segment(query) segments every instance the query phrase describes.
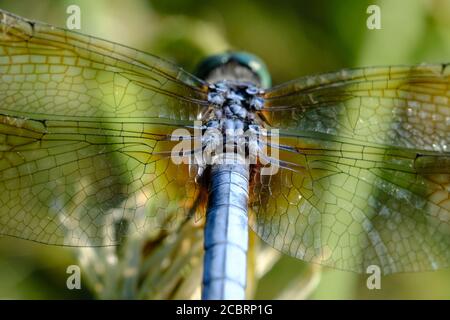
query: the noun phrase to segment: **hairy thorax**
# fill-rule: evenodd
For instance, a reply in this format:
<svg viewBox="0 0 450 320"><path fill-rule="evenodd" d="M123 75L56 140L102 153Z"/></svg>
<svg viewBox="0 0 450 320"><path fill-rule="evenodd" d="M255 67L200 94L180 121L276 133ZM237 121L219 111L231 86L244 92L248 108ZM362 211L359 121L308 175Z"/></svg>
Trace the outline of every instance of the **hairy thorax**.
<svg viewBox="0 0 450 320"><path fill-rule="evenodd" d="M203 135L202 144L203 150L207 153L212 164L222 160L231 158L244 160L248 163L253 164L257 161L258 153L262 147L263 140L261 136L264 126L258 112L263 109L264 101L262 97L263 91L259 88L251 83L239 81L227 80L223 80L210 85L209 89L208 98L210 106L207 113L202 116L203 128Z"/></svg>

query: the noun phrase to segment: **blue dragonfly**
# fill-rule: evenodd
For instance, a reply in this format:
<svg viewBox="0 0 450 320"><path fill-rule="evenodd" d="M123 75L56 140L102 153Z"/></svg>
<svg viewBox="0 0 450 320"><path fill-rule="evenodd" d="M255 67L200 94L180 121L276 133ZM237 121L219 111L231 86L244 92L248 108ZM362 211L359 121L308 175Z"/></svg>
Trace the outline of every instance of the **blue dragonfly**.
<svg viewBox="0 0 450 320"><path fill-rule="evenodd" d="M106 246L119 244L123 235L166 225L167 221L177 227L197 217L205 217L203 299L245 299L248 227L274 248L304 261L361 273L374 264L384 273L422 271L448 267L450 260L450 67L446 64L358 68L305 77L272 87L269 73L263 62L252 54L233 52L207 58L199 67L195 76L160 58L114 43L22 18L0 10L0 234L48 244L71 246Z"/></svg>

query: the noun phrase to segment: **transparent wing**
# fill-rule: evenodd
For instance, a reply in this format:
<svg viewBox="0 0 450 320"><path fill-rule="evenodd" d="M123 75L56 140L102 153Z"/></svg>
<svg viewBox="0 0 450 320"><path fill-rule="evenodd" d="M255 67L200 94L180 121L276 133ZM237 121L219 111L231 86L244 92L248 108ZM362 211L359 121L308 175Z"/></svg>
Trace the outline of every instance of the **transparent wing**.
<svg viewBox="0 0 450 320"><path fill-rule="evenodd" d="M341 269L365 273L369 265L378 265L384 273L428 270L450 266L450 260L450 141L449 68L445 65L430 66L377 68L350 70L300 79L267 92L268 101L264 114L274 127L280 126L279 143L273 143L270 152L279 152L281 167L277 174L272 176L255 175L252 185L251 206L255 213L252 219L252 227L265 240L276 248L295 257Z"/></svg>
<svg viewBox="0 0 450 320"><path fill-rule="evenodd" d="M140 230L150 226L167 225L167 220L177 222L183 219L195 202L199 192L186 165L175 166L168 156L175 142L169 140L173 130L186 127L206 105L205 83L169 63L158 58L120 45L39 23L29 21L0 10L0 191L0 234L13 236L51 244L82 246L108 245L117 243L124 229Z"/></svg>
<svg viewBox="0 0 450 320"><path fill-rule="evenodd" d="M380 67L353 69L345 69L339 72L324 74L298 79L272 89L266 93L267 104L264 114L273 127L346 137L360 141L416 149L442 151L448 151L450 115L448 114L449 98L449 79L450 69L446 63L438 65L422 65L410 67Z"/></svg>

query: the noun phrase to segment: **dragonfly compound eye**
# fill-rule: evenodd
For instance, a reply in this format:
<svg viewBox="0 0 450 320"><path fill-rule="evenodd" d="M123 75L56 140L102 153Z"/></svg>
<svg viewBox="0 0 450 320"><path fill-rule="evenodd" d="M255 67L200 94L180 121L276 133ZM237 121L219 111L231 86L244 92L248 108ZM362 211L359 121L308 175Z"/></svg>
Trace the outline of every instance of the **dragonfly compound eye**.
<svg viewBox="0 0 450 320"><path fill-rule="evenodd" d="M243 82L249 82L262 88L267 90L271 85L271 78L268 69L263 61L255 55L244 52L226 52L226 53L210 56L203 60L198 66L196 72L197 76L212 83L226 79L231 80L237 80ZM230 74L232 74L234 79L230 79Z"/></svg>

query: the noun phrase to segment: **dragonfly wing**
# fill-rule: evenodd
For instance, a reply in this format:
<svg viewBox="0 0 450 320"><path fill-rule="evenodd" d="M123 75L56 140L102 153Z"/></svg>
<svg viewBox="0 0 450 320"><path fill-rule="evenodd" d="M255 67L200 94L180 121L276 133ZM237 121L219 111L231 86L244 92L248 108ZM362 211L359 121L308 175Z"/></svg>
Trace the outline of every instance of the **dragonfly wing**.
<svg viewBox="0 0 450 320"><path fill-rule="evenodd" d="M277 174L271 176L255 175L252 186L251 205L255 213L252 219L252 227L265 240L276 248L298 258L345 270L364 273L370 265L378 265L384 274L435 269L450 266L450 162L448 121L450 115L449 94L449 69L445 65L407 68L360 69L302 79L274 89L266 94L269 98L265 116L275 125L281 125L279 140L268 152L278 151L281 166ZM394 75L388 70L399 70Z"/></svg>
<svg viewBox="0 0 450 320"><path fill-rule="evenodd" d="M169 140L174 129L187 128L206 105L205 83L173 65L158 58L117 44L31 21L0 11L0 188L0 234L52 244L80 246L116 245L125 226L132 230L163 226L183 220L195 202L199 192L186 164L175 165L170 158L170 152L176 142Z"/></svg>
<svg viewBox="0 0 450 320"><path fill-rule="evenodd" d="M274 128L291 129L313 133L343 136L370 143L425 150L448 151L450 134L447 128L450 123L449 107L449 86L450 68L447 63L437 65L422 65L410 67L378 67L354 69L345 69L339 72L318 75L299 79L274 88L267 92L266 97L267 104L264 112L266 117Z"/></svg>

